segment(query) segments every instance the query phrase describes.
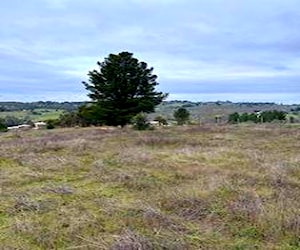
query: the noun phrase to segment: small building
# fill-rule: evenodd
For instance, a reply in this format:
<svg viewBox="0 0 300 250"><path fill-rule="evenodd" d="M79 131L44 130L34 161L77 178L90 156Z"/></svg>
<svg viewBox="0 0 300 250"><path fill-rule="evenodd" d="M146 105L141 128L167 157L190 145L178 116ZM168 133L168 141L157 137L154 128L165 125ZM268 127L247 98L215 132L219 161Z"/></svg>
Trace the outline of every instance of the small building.
<svg viewBox="0 0 300 250"><path fill-rule="evenodd" d="M10 131L19 130L23 130L23 131L31 129L31 125L25 124L20 124L22 125L8 127L7 129Z"/></svg>
<svg viewBox="0 0 300 250"><path fill-rule="evenodd" d="M159 126L160 125L159 121L155 121L153 120L149 122L150 125L155 126Z"/></svg>
<svg viewBox="0 0 300 250"><path fill-rule="evenodd" d="M47 123L45 122L35 122L34 125L34 129L46 129L47 127Z"/></svg>

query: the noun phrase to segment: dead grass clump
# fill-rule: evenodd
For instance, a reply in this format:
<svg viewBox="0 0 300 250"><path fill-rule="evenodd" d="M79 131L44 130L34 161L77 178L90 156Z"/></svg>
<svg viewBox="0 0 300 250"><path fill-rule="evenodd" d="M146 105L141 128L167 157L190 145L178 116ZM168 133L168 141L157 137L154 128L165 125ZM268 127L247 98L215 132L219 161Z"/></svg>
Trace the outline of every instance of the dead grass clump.
<svg viewBox="0 0 300 250"><path fill-rule="evenodd" d="M52 209L56 206L56 202L52 200L48 199L44 200L35 200L31 199L27 196L26 195L22 195L15 198L15 201L13 207L10 211L7 212L10 214L14 214L22 212L36 212L40 213L42 212L46 212Z"/></svg>
<svg viewBox="0 0 300 250"><path fill-rule="evenodd" d="M299 209L300 205L300 200L297 191L292 192L292 190L278 189L274 194L272 198L272 202L269 206L265 214L264 221L267 222L272 230L268 230L269 234L286 235L290 234L295 237L299 237L300 233L300 213Z"/></svg>
<svg viewBox="0 0 300 250"><path fill-rule="evenodd" d="M299 236L300 234L300 212L296 213L290 212L284 222L284 224L283 226L286 231L292 232L295 236ZM300 237L299 240L300 242Z"/></svg>
<svg viewBox="0 0 300 250"><path fill-rule="evenodd" d="M38 225L34 225L37 224L31 221L27 218L24 216L19 217L21 218L15 218L15 219L11 227L13 231L17 232L18 233L24 233L33 232L34 228Z"/></svg>
<svg viewBox="0 0 300 250"><path fill-rule="evenodd" d="M139 168L134 167L130 170L119 168L112 169L106 168L100 168L98 171L94 169L89 173L89 175L93 174L93 178L103 181L112 183L120 187L133 191L141 191L154 189L158 189L164 185L166 180L170 176L166 176L155 173Z"/></svg>
<svg viewBox="0 0 300 250"><path fill-rule="evenodd" d="M293 176L284 172L285 173L274 174L270 174L272 175L268 178L270 187L275 191L275 193L279 191L280 192L284 192L286 197L292 198L295 197L299 197L295 194L298 193L300 190L300 182Z"/></svg>
<svg viewBox="0 0 300 250"><path fill-rule="evenodd" d="M136 147L131 147L122 149L118 154L117 158L118 158L119 163L127 165L129 164L132 165L142 165L140 164L146 165L144 164L150 165L154 163L155 161L154 157L152 153L149 149L138 146L134 146Z"/></svg>
<svg viewBox="0 0 300 250"><path fill-rule="evenodd" d="M150 241L150 240L145 237L141 235L136 233L129 229L126 229L122 235L115 237L117 238L116 242L111 245L110 250L151 250L155 249L153 245Z"/></svg>
<svg viewBox="0 0 300 250"><path fill-rule="evenodd" d="M184 132L190 134L190 133L194 134L203 133L208 134L206 133L211 133L215 132L216 128L217 127L205 125L200 125L202 126L190 126L186 128Z"/></svg>
<svg viewBox="0 0 300 250"><path fill-rule="evenodd" d="M53 185L50 185L43 187L43 191L46 192L50 192L58 194L63 195L73 194L74 193L74 189L71 187L65 184L60 185L56 185L52 184Z"/></svg>
<svg viewBox="0 0 300 250"><path fill-rule="evenodd" d="M12 225L11 229L30 240L30 241L35 248L25 248L28 249L69 249L68 246L72 249L79 249L104 249L108 249L108 247L104 248L100 248L106 243L101 239L101 234L105 233L105 218L100 214L91 213L87 210L83 210L83 208L75 208L71 206L65 206L56 211L50 212L41 216L37 213L33 213L29 215L25 213L19 214ZM96 239L96 235L100 236Z"/></svg>
<svg viewBox="0 0 300 250"><path fill-rule="evenodd" d="M65 156L61 156L57 154L39 154L25 153L27 154L22 154L17 156L19 161L21 161L22 165L27 166L35 172L41 172L44 177L48 175L53 172L59 172L63 170L67 166L73 165L77 164L76 157L73 157L73 159L68 158L70 157Z"/></svg>
<svg viewBox="0 0 300 250"><path fill-rule="evenodd" d="M190 196L182 197L175 194L173 194L172 197L167 198L162 201L161 203L162 207L168 211L170 211L178 216L188 220L201 220L207 216L210 212L210 205L208 201L208 200L197 197Z"/></svg>
<svg viewBox="0 0 300 250"><path fill-rule="evenodd" d="M48 137L34 138L30 138L24 139L19 143L17 148L19 148L21 153L28 153L26 152L33 153L42 153L46 152L51 151L57 152L65 148L65 140L62 138L59 139L56 135L55 137Z"/></svg>
<svg viewBox="0 0 300 250"><path fill-rule="evenodd" d="M296 162L292 162L292 163L288 165L287 170L287 174L292 177L296 178L298 181L300 178L300 167L299 163L300 161L300 157L298 158L297 156L297 158L293 160Z"/></svg>
<svg viewBox="0 0 300 250"><path fill-rule="evenodd" d="M74 130L62 130L55 133L51 133L53 131L34 137L34 134L28 134L28 136L17 139L6 144L6 147L9 147L17 149L22 153L42 153L52 151L56 152L60 151L64 149L70 149L78 153L82 152L89 149L89 142L93 139L95 139L95 135L93 138L89 135L88 131L82 130L81 132ZM100 132L97 137L102 136Z"/></svg>
<svg viewBox="0 0 300 250"><path fill-rule="evenodd" d="M254 171L251 173L246 171L240 172L242 171L236 172L238 171L231 171L233 172L229 172L228 177L229 181L235 185L242 187L252 188L253 186L262 187L266 186L266 181L263 175L259 175L259 174L254 172Z"/></svg>
<svg viewBox="0 0 300 250"><path fill-rule="evenodd" d="M240 194L239 194L237 198L229 202L228 208L229 216L232 215L236 218L240 218L242 217L246 219L248 221L253 222L253 223L257 221L259 216L263 211L263 204L261 198L253 191L254 192L247 191L249 192L244 192Z"/></svg>
<svg viewBox="0 0 300 250"><path fill-rule="evenodd" d="M166 249L175 250L186 250L193 249L190 245L185 242L183 242L185 241L179 238L182 236L178 236L174 235L170 236L166 235L167 236L162 236L161 239L159 239L157 244L155 245L155 249L168 250Z"/></svg>
<svg viewBox="0 0 300 250"><path fill-rule="evenodd" d="M119 182L131 178L132 174L128 174L124 171L119 170L116 166L118 163L113 159L108 160L104 159L98 159L92 163L90 169L87 174L87 178L91 178L105 182Z"/></svg>
<svg viewBox="0 0 300 250"><path fill-rule="evenodd" d="M203 145L204 141L198 140L198 137L194 136L193 134L189 134L185 132L178 129L177 129L173 131L164 130L162 131L153 131L150 133L144 133L138 136L137 140L135 140L135 144L138 146L162 147L168 147L172 148L185 145L186 146L194 146L194 147Z"/></svg>
<svg viewBox="0 0 300 250"><path fill-rule="evenodd" d="M178 138L175 137L163 136L147 135L149 136L144 136L139 138L139 140L135 143L139 146L141 145L145 146L149 146L154 147L154 146L158 147L167 146L173 146L180 145L182 142L182 140Z"/></svg>
<svg viewBox="0 0 300 250"><path fill-rule="evenodd" d="M94 161L92 165L92 167L94 167L96 169L101 169L105 168L105 164L104 160L100 159L97 159L99 160Z"/></svg>
<svg viewBox="0 0 300 250"><path fill-rule="evenodd" d="M287 175L287 171L286 164L282 162L279 162L271 164L269 163L265 165L268 176L270 176L270 178L269 178L271 186L278 188L284 187L285 186L286 178L288 177Z"/></svg>
<svg viewBox="0 0 300 250"><path fill-rule="evenodd" d="M41 210L41 206L40 202L32 200L25 196L20 196L16 198L14 206L14 210L17 212L30 211L39 211Z"/></svg>
<svg viewBox="0 0 300 250"><path fill-rule="evenodd" d="M168 229L174 231L179 232L184 230L184 228L180 225L171 220L168 216L165 215L160 211L151 207L148 207L144 209L143 214L143 220L145 224L156 231L161 229L162 228Z"/></svg>
<svg viewBox="0 0 300 250"><path fill-rule="evenodd" d="M76 139L75 139L68 141L68 145L66 145L72 152L80 155L84 154L87 151L91 149L89 142L85 139L80 138Z"/></svg>
<svg viewBox="0 0 300 250"><path fill-rule="evenodd" d="M119 174L118 180L122 186L130 190L142 191L144 190L155 189L159 188L162 184L160 180L153 176L148 176L145 174L144 176L140 175L135 177L130 175L126 175L122 174L121 177Z"/></svg>
<svg viewBox="0 0 300 250"><path fill-rule="evenodd" d="M103 159L99 159L95 161L91 164L90 170L87 175L89 176L87 177L97 178L98 180L98 178L102 179L103 178L108 174L111 172L108 166Z"/></svg>
<svg viewBox="0 0 300 250"><path fill-rule="evenodd" d="M120 183L129 188L132 187L133 187L136 185L132 182L135 182L138 177L138 174L128 173L124 171L120 171L116 173L115 173L113 177L112 176L112 181L115 182Z"/></svg>

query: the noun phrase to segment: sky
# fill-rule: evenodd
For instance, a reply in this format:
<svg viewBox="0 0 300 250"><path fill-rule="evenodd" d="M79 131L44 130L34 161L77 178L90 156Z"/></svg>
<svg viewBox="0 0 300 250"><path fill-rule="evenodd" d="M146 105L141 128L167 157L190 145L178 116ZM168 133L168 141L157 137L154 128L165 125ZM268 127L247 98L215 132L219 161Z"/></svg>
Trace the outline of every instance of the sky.
<svg viewBox="0 0 300 250"><path fill-rule="evenodd" d="M115 54L124 51L132 52L137 59L145 62L154 69L153 73L158 75L158 90L169 93L168 100L213 101L254 102L300 103L300 0L294 0L78 0L10 0L0 2L0 101L88 101L87 92L81 82L87 80L87 72L97 68L97 61L102 61L111 53Z"/></svg>

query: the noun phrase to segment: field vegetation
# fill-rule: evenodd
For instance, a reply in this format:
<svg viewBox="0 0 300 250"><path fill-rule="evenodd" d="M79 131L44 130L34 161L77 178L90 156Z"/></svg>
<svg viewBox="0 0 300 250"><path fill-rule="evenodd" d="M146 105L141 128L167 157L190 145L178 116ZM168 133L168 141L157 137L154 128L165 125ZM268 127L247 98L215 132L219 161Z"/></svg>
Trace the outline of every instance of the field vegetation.
<svg viewBox="0 0 300 250"><path fill-rule="evenodd" d="M34 121L32 122L39 121L45 121L59 118L60 115L63 114L64 110L48 109L35 109L33 110L29 110L9 111L4 111L0 112L0 118L4 119L5 120L12 120L16 123L22 124L26 121Z"/></svg>
<svg viewBox="0 0 300 250"><path fill-rule="evenodd" d="M158 117L170 123L176 123L174 116L174 112L179 109L182 108L186 109L190 114L190 121L197 124L202 123L216 123L216 117L218 117L220 123L226 123L230 115L236 112L240 114L251 113L258 111L273 111L275 110L285 112L287 115L287 121L291 121L296 123L300 121L300 105L282 105L271 103L243 103L221 102L201 102L179 101L165 101L156 107L155 112L148 114L149 120L153 120ZM67 102L63 103L55 102L38 102L30 103L8 102L0 102L0 119L8 117L17 119L13 120L18 120L20 124L29 120L34 121L40 121L55 120L59 118L61 114L73 114L77 111L79 107L85 104L84 102Z"/></svg>
<svg viewBox="0 0 300 250"><path fill-rule="evenodd" d="M76 128L0 133L0 249L110 249L114 250L165 249L279 249L293 250L300 249L300 155L300 131L298 125L262 124L217 125L189 126L160 128L149 131L136 131L129 128Z"/></svg>

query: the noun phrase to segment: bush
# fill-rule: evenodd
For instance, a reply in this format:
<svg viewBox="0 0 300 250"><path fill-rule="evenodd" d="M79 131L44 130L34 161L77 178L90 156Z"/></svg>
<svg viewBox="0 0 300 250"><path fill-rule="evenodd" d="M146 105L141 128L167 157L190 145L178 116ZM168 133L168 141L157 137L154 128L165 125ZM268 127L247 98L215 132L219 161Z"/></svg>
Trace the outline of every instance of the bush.
<svg viewBox="0 0 300 250"><path fill-rule="evenodd" d="M0 132L6 132L7 130L7 126L5 124L3 119L0 119Z"/></svg>
<svg viewBox="0 0 300 250"><path fill-rule="evenodd" d="M182 125L187 123L189 120L190 115L189 111L184 108L180 108L176 110L173 115L175 119L176 120L178 125Z"/></svg>
<svg viewBox="0 0 300 250"><path fill-rule="evenodd" d="M271 122L275 120L283 121L286 120L286 113L282 111L272 110L274 111L266 111L262 112L261 117L262 121L265 122Z"/></svg>
<svg viewBox="0 0 300 250"><path fill-rule="evenodd" d="M53 124L47 124L47 127L45 128L50 129L54 129L55 128Z"/></svg>
<svg viewBox="0 0 300 250"><path fill-rule="evenodd" d="M235 124L240 122L240 115L236 112L231 114L230 114L228 118L228 122L231 123Z"/></svg>
<svg viewBox="0 0 300 250"><path fill-rule="evenodd" d="M156 116L158 117L154 117L156 118L153 120L158 122L160 126L163 125L165 126L169 124L168 123L167 121L164 117L160 116Z"/></svg>
<svg viewBox="0 0 300 250"><path fill-rule="evenodd" d="M137 130L146 130L150 128L150 125L147 119L147 116L142 113L141 113L137 115L133 118L133 128Z"/></svg>
<svg viewBox="0 0 300 250"><path fill-rule="evenodd" d="M54 129L57 124L57 120L49 120L45 122L47 123L46 127L48 129Z"/></svg>
<svg viewBox="0 0 300 250"><path fill-rule="evenodd" d="M290 116L289 119L290 124L291 123L295 123L296 121L295 117L294 116Z"/></svg>
<svg viewBox="0 0 300 250"><path fill-rule="evenodd" d="M271 111L265 111L261 113L256 113L258 112L252 113L244 113L240 115L240 114L236 112L229 115L228 120L229 123L233 123L246 122L251 121L255 123L263 122L263 123L267 122L271 122L275 120L283 121L286 120L286 113L282 111L273 110Z"/></svg>
<svg viewBox="0 0 300 250"><path fill-rule="evenodd" d="M3 124L4 122L5 126L9 127L13 126L17 126L24 123L24 120L14 116L6 116L4 119Z"/></svg>

